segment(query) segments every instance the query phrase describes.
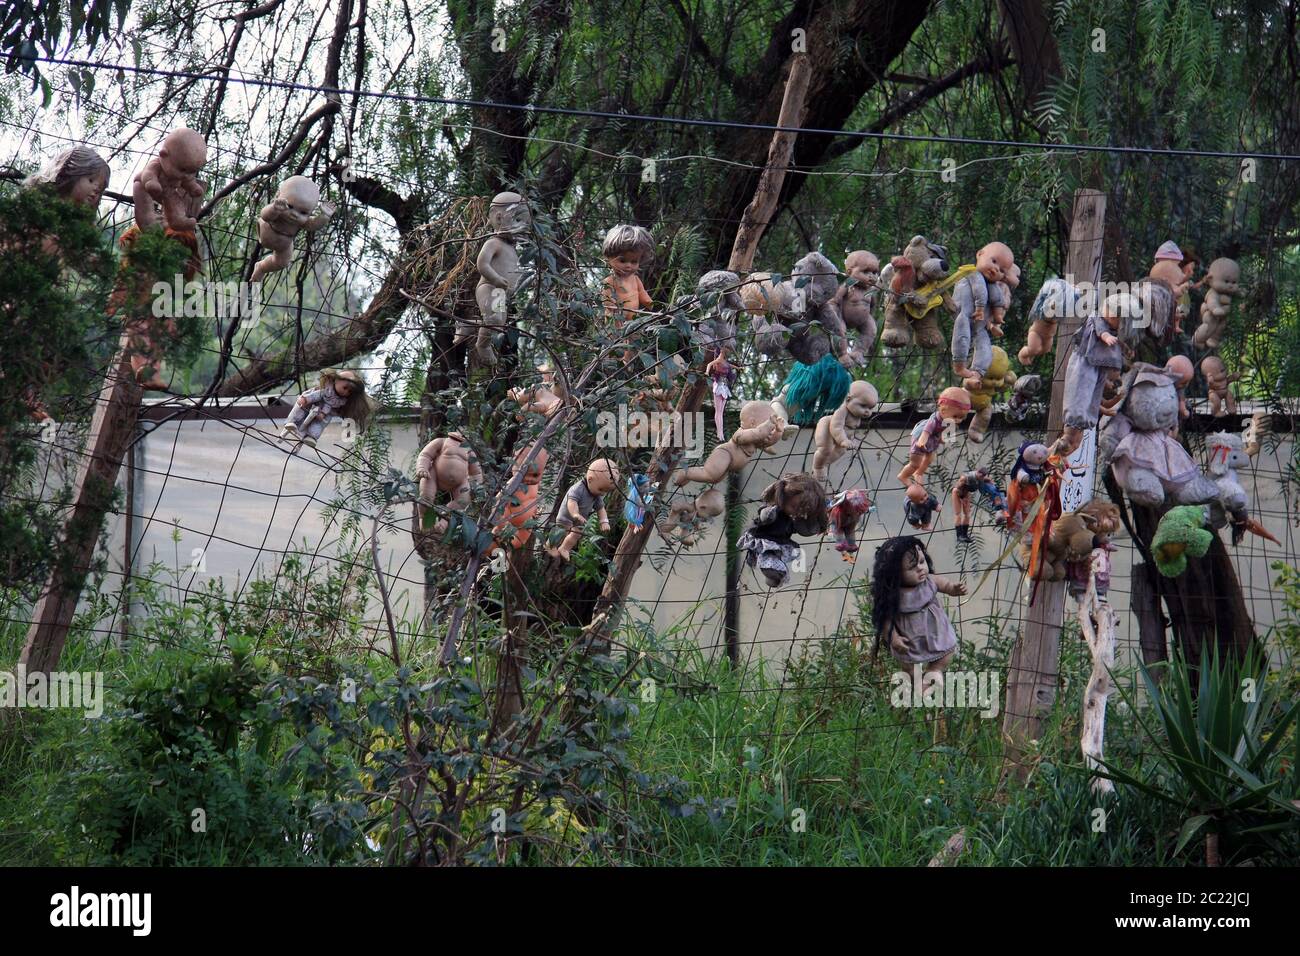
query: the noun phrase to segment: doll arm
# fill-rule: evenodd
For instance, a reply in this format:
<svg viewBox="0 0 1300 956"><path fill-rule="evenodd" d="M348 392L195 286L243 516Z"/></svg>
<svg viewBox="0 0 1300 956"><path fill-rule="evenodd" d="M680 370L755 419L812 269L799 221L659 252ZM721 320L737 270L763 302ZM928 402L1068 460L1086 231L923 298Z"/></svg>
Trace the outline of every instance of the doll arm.
<svg viewBox="0 0 1300 956"><path fill-rule="evenodd" d="M183 184L185 191L191 196L196 198L202 196L206 191L206 185L194 177L185 177Z"/></svg>
<svg viewBox="0 0 1300 956"><path fill-rule="evenodd" d="M426 478L430 476L433 468L441 452L445 439L441 437L432 440L424 447L417 459L416 472L416 478Z"/></svg>
<svg viewBox="0 0 1300 956"><path fill-rule="evenodd" d="M834 444L842 448L847 448L850 443L850 439L844 427L847 411L842 405L831 417L829 428Z"/></svg>
<svg viewBox="0 0 1300 956"><path fill-rule="evenodd" d="M606 508L602 502L597 511L597 515L599 520L599 526L601 531L610 531L610 524Z"/></svg>
<svg viewBox="0 0 1300 956"><path fill-rule="evenodd" d="M318 403L322 400L324 392L323 388L315 388L302 393L297 400L296 404L301 407L306 407Z"/></svg>
<svg viewBox="0 0 1300 956"><path fill-rule="evenodd" d="M584 525L586 520L582 515L575 499L570 496L566 496L566 502L565 507L570 517L577 525Z"/></svg>
<svg viewBox="0 0 1300 956"><path fill-rule="evenodd" d="M164 190L158 175L159 169L156 158L147 164L138 176L137 180L144 190L154 199L161 201Z"/></svg>
<svg viewBox="0 0 1300 956"><path fill-rule="evenodd" d="M770 419L768 423L746 429L738 429L731 438L730 444L750 448L757 446L769 440L773 432L774 424Z"/></svg>
<svg viewBox="0 0 1300 956"><path fill-rule="evenodd" d="M930 578L934 583L938 591L947 595L957 597L965 596L967 593L967 585L963 582L954 582L946 578L931 573Z"/></svg>
<svg viewBox="0 0 1300 956"><path fill-rule="evenodd" d="M638 302L641 309L648 309L652 304L652 300L646 291L639 275L634 277L635 285L635 290L638 296Z"/></svg>
<svg viewBox="0 0 1300 956"><path fill-rule="evenodd" d="M314 232L325 226L331 219L336 209L335 205L327 201L320 201L320 212L316 215L309 218L303 223L303 227L309 231Z"/></svg>

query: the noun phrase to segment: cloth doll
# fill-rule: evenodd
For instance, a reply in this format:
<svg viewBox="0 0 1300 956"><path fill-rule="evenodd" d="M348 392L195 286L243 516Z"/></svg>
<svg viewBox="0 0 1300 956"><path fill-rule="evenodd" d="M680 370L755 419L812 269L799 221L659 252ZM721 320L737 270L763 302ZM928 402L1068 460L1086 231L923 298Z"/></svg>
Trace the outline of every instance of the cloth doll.
<svg viewBox="0 0 1300 956"><path fill-rule="evenodd" d="M251 283L259 283L267 273L284 270L290 265L294 240L301 231L315 232L327 225L335 210L334 204L321 201L319 188L305 176L292 176L282 183L275 198L261 210L257 224L259 242L271 252L257 263L251 277ZM313 215L319 204L320 212Z"/></svg>
<svg viewBox="0 0 1300 956"><path fill-rule="evenodd" d="M1201 361L1200 369L1205 379L1211 414L1215 418L1237 414L1237 404L1231 389L1231 384L1241 379L1241 373L1228 374L1226 367L1222 359L1216 355L1208 355Z"/></svg>
<svg viewBox="0 0 1300 956"><path fill-rule="evenodd" d="M1065 459L1082 444L1084 432L1096 427L1100 418L1103 395L1110 369L1123 369L1123 351L1117 334L1122 317L1140 312L1141 304L1135 297L1126 293L1118 293L1105 299L1100 314L1087 317L1074 336L1065 375L1063 432L1052 451Z"/></svg>
<svg viewBox="0 0 1300 956"><path fill-rule="evenodd" d="M483 473L474 451L466 442L462 433L453 431L446 436L433 439L423 448L417 459L415 474L419 481L420 501L417 506L418 525L423 529L428 524L427 516L432 513L427 506L435 503L440 492L450 497L445 509L452 512L465 512L471 501L472 489L482 484ZM431 529L435 534L443 534L447 529L449 521L440 517L433 521Z"/></svg>
<svg viewBox="0 0 1300 956"><path fill-rule="evenodd" d="M932 522L934 513L939 509L940 503L937 497L927 492L923 486L918 484L910 484L905 493L906 501L904 507L905 520L913 527L922 530L929 530Z"/></svg>
<svg viewBox="0 0 1300 956"><path fill-rule="evenodd" d="M863 379L853 382L842 404L833 414L822 417L817 423L814 436L816 446L813 475L822 481L827 480L829 467L846 454L854 437L851 433L863 428L868 418L879 402L875 387Z"/></svg>
<svg viewBox="0 0 1300 956"><path fill-rule="evenodd" d="M366 393L366 383L360 374L350 369L326 369L321 372L317 387L301 394L283 424L279 437L283 441L304 443L314 448L326 426L335 418L350 419L356 423L358 433L364 431L373 410L372 403Z"/></svg>
<svg viewBox="0 0 1300 956"><path fill-rule="evenodd" d="M954 431L971 410L971 395L966 389L954 386L944 389L940 394L936 411L912 429L908 463L896 477L906 486L915 483L920 484L934 457L943 446L950 429Z"/></svg>
<svg viewBox="0 0 1300 956"><path fill-rule="evenodd" d="M992 361L992 345L988 329L989 317L989 284L1003 282L1015 260L1009 247L1000 242L990 242L977 252L975 270L965 275L954 287L953 298L958 308L954 321L951 343L953 372L967 389L978 388Z"/></svg>
<svg viewBox="0 0 1300 956"><path fill-rule="evenodd" d="M752 568L757 567L770 588L781 587L789 578L791 565L799 557L800 549L793 542L792 535L816 536L825 534L828 528L826 491L811 474L787 474L764 490L762 497L763 504L753 522L743 531L737 542L737 548L745 554L745 563Z"/></svg>
<svg viewBox="0 0 1300 956"><path fill-rule="evenodd" d="M596 459L589 463L585 476L569 488L556 520L558 525L567 531L559 545L546 548L549 554L568 563L572 550L579 542L587 520L594 512L598 517L600 531L607 532L611 529L603 497L619 487L620 477L616 463L609 459Z"/></svg>
<svg viewBox="0 0 1300 956"><path fill-rule="evenodd" d="M198 228L194 213L195 201L205 193L205 187L195 178L207 160L207 146L203 136L193 130L183 127L171 131L166 135L156 157L150 160L132 182L136 223L142 231L154 225L160 220L154 204L159 203L163 225L170 230L191 234Z"/></svg>
<svg viewBox="0 0 1300 956"><path fill-rule="evenodd" d="M859 548L857 541L857 530L859 522L875 509L864 489L850 489L835 496L830 503L828 515L831 530L836 542L835 547L845 562L854 562Z"/></svg>
<svg viewBox="0 0 1300 956"><path fill-rule="evenodd" d="M895 659L902 664L922 666L926 672L942 672L950 661L958 645L958 637L949 617L938 597L940 593L955 597L967 594L966 584L952 581L931 572L933 563L921 539L913 536L901 536L886 540L877 550L872 569L872 618L875 635L873 658L877 657L881 646L887 646Z"/></svg>
<svg viewBox="0 0 1300 956"><path fill-rule="evenodd" d="M1040 488L1047 477L1045 467L1051 453L1046 445L1028 439L1019 446L1017 458L1010 473L1007 491L1007 506L1002 521L1008 531L1017 532L1033 503L1037 500Z"/></svg>
<svg viewBox="0 0 1300 956"><path fill-rule="evenodd" d="M508 316L508 300L521 284L522 272L517 245L532 223L530 210L523 196L515 192L505 191L494 196L488 214L488 224L493 233L481 246L475 263L480 278L474 291L480 319L477 327L472 323L458 321L453 344L459 345L474 339L474 354L484 366L495 366L497 358L492 342L494 333L505 328Z"/></svg>

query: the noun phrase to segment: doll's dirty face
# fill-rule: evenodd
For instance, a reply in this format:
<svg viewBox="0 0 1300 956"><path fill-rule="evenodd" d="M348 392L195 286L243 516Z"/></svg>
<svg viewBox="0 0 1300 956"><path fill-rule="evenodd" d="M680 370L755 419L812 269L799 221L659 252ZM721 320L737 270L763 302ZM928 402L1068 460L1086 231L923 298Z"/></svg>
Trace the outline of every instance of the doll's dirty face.
<svg viewBox="0 0 1300 956"><path fill-rule="evenodd" d="M918 587L928 579L929 567L924 554L918 549L914 548L905 555L902 562L901 575L901 582L903 587L910 588Z"/></svg>
<svg viewBox="0 0 1300 956"><path fill-rule="evenodd" d="M93 208L98 206L108 183L108 172L100 171L79 178L72 183L67 193L67 197L70 201Z"/></svg>
<svg viewBox="0 0 1300 956"><path fill-rule="evenodd" d="M643 252L634 249L622 252L608 258L609 267L618 277L629 277L638 273L643 259Z"/></svg>
<svg viewBox="0 0 1300 956"><path fill-rule="evenodd" d="M494 229L498 234L511 235L518 235L527 231L531 224L531 216L528 206L522 202L516 202L509 205L499 207L494 206L490 214L490 220Z"/></svg>
<svg viewBox="0 0 1300 956"><path fill-rule="evenodd" d="M348 380L339 378L334 381L334 389L336 394L345 399L351 397L357 388L354 383Z"/></svg>
<svg viewBox="0 0 1300 956"><path fill-rule="evenodd" d="M1175 379L1178 388L1185 388L1191 381L1194 376L1194 371L1190 360L1181 355L1170 358L1165 367L1166 372Z"/></svg>
<svg viewBox="0 0 1300 956"><path fill-rule="evenodd" d="M319 191L316 186L304 177L294 177L281 185L276 197L288 203L296 211L304 216L309 214L319 202Z"/></svg>
<svg viewBox="0 0 1300 956"><path fill-rule="evenodd" d="M1008 246L1000 242L990 242L977 252L976 267L988 282L1002 282L1014 263L1014 257Z"/></svg>
<svg viewBox="0 0 1300 956"><path fill-rule="evenodd" d="M1209 284L1215 291L1222 294L1235 295L1239 290L1239 266L1235 261L1226 259L1214 260L1208 271Z"/></svg>
<svg viewBox="0 0 1300 956"><path fill-rule="evenodd" d="M601 495L611 492L617 487L619 476L617 468L607 458L592 462L586 473L586 481L589 488L594 494Z"/></svg>
<svg viewBox="0 0 1300 956"><path fill-rule="evenodd" d="M846 407L850 413L859 418L866 416L876 407L878 400L875 390L866 381L857 381L852 384L845 402Z"/></svg>
<svg viewBox="0 0 1300 956"><path fill-rule="evenodd" d="M848 256L845 263L847 275L861 287L866 288L874 287L879 279L880 265L878 258L869 252L863 251L857 251Z"/></svg>
<svg viewBox="0 0 1300 956"><path fill-rule="evenodd" d="M1046 445L1040 444L1032 444L1023 451L1022 456L1025 462L1032 467L1038 467L1044 464L1048 459L1050 452Z"/></svg>

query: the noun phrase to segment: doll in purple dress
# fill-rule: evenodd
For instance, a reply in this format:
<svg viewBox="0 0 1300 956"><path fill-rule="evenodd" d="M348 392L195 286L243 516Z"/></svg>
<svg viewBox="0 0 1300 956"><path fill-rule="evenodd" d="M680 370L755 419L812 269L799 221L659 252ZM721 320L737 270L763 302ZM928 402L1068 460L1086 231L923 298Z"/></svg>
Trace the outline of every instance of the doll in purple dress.
<svg viewBox="0 0 1300 956"><path fill-rule="evenodd" d="M876 552L872 575L872 617L876 636L873 657L877 655L882 644L887 645L896 660L906 665L920 665L925 672L942 671L950 661L957 647L958 636L938 596L940 592L957 598L967 594L967 585L930 573L931 560L922 541L915 536L901 536L886 540Z"/></svg>

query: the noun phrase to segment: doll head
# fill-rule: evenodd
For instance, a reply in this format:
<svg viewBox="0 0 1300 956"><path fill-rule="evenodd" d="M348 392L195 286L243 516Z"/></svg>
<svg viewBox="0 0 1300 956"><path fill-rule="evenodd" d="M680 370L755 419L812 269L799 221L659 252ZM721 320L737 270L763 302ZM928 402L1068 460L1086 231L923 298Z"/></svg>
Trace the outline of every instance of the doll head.
<svg viewBox="0 0 1300 956"><path fill-rule="evenodd" d="M1102 534L1108 537L1118 532L1121 523L1119 509L1116 504L1094 498L1074 512L1094 534Z"/></svg>
<svg viewBox="0 0 1300 956"><path fill-rule="evenodd" d="M838 271L830 260L822 254L814 251L808 253L796 262L792 271L792 278L797 292L802 290L808 307L818 308L833 299L839 287L837 276Z"/></svg>
<svg viewBox="0 0 1300 956"><path fill-rule="evenodd" d="M768 486L762 494L762 499L766 504L775 505L784 514L797 521L812 522L824 533L828 526L826 513L827 497L824 487L813 475L806 473L790 473Z"/></svg>
<svg viewBox="0 0 1300 956"><path fill-rule="evenodd" d="M1002 281L1014 263L1014 255L1007 245L999 241L995 241L987 244L976 253L976 268L988 282L995 282Z"/></svg>
<svg viewBox="0 0 1300 956"><path fill-rule="evenodd" d="M1014 290L1019 286L1021 279L1021 270L1018 264L1012 263L1002 280L1010 289Z"/></svg>
<svg viewBox="0 0 1300 956"><path fill-rule="evenodd" d="M588 488L595 494L599 495L608 494L618 487L620 480L620 475L616 463L610 459L597 459L590 462L585 474L585 478Z"/></svg>
<svg viewBox="0 0 1300 956"><path fill-rule="evenodd" d="M943 278L948 274L949 268L948 255L945 247L932 242L920 235L912 237L902 254L913 266L915 284L922 284Z"/></svg>
<svg viewBox="0 0 1300 956"><path fill-rule="evenodd" d="M1197 268L1200 264L1200 257L1194 252L1189 250L1184 252L1184 256L1180 263L1185 279L1190 280L1193 276Z"/></svg>
<svg viewBox="0 0 1300 956"><path fill-rule="evenodd" d="M1206 276L1209 287L1222 295L1236 296L1240 291L1239 283L1240 275L1240 267L1236 261L1228 258L1220 258L1212 261L1207 270Z"/></svg>
<svg viewBox="0 0 1300 956"><path fill-rule="evenodd" d="M865 380L855 380L850 386L844 404L849 413L858 418L866 417L874 410L879 401L877 390L871 383Z"/></svg>
<svg viewBox="0 0 1300 956"><path fill-rule="evenodd" d="M1143 313L1141 301L1136 297L1128 293L1115 293L1104 300L1101 310L1102 317L1113 331L1119 328L1121 320L1126 319L1137 320Z"/></svg>
<svg viewBox="0 0 1300 956"><path fill-rule="evenodd" d="M529 465L522 480L522 484L532 486L539 485L549 457L548 453L544 447ZM514 458L515 468L521 467L531 452L533 446L530 444L521 449Z"/></svg>
<svg viewBox="0 0 1300 956"><path fill-rule="evenodd" d="M878 281L881 268L879 260L874 254L866 250L857 250L849 253L845 260L845 273L861 287L866 289L874 287Z"/></svg>
<svg viewBox="0 0 1300 956"><path fill-rule="evenodd" d="M341 418L352 418L356 423L359 431L363 431L373 410L372 402L366 393L366 384L364 378L356 371L349 369L325 369L321 373L318 385L321 388L332 388L335 393L346 400L339 413Z"/></svg>
<svg viewBox="0 0 1300 956"><path fill-rule="evenodd" d="M1185 388L1191 381L1194 376L1194 370L1191 360L1183 355L1174 355L1166 362L1165 371L1176 380L1176 387Z"/></svg>
<svg viewBox="0 0 1300 956"><path fill-rule="evenodd" d="M24 181L24 187L48 185L62 198L92 208L97 208L110 178L110 166L92 149L85 146L76 146L59 153L50 163Z"/></svg>
<svg viewBox="0 0 1300 956"><path fill-rule="evenodd" d="M506 191L494 195L488 214L489 226L498 237L514 237L526 232L532 223L530 210L523 196L516 192Z"/></svg>
<svg viewBox="0 0 1300 956"><path fill-rule="evenodd" d="M642 264L647 263L652 259L654 251L653 240L649 230L641 226L623 224L615 226L608 231L602 245L602 253L614 273L621 278L637 274Z"/></svg>
<svg viewBox="0 0 1300 956"><path fill-rule="evenodd" d="M1178 245L1171 240L1163 243L1156 252L1154 258L1155 262L1166 261L1170 261L1176 264L1181 264L1185 257Z"/></svg>
<svg viewBox="0 0 1300 956"><path fill-rule="evenodd" d="M1012 470L1013 474L1022 467L1028 470L1036 470L1042 468L1050 456L1050 450L1045 444L1030 440L1022 443L1019 448L1017 460Z"/></svg>
<svg viewBox="0 0 1300 956"><path fill-rule="evenodd" d="M931 565L930 557L921 539L914 536L900 536L886 540L876 551L872 571L872 621L876 636L873 651L875 657L898 612L902 588L914 588L925 581Z"/></svg>
<svg viewBox="0 0 1300 956"><path fill-rule="evenodd" d="M725 496L722 491L715 487L711 487L697 496L694 502L695 511L701 518L710 519L722 514L725 509Z"/></svg>
<svg viewBox="0 0 1300 956"><path fill-rule="evenodd" d="M182 127L168 132L158 153L159 162L170 179L194 178L206 163L207 155L207 145L202 135L191 129Z"/></svg>
<svg viewBox="0 0 1300 956"><path fill-rule="evenodd" d="M277 197L285 202L297 212L303 215L307 215L319 204L320 198L319 188L308 177L295 175L284 181L278 190Z"/></svg>
<svg viewBox="0 0 1300 956"><path fill-rule="evenodd" d="M1168 260L1159 260L1151 267L1150 278L1161 280L1170 286L1176 296L1180 296L1187 287L1188 280L1178 261Z"/></svg>
<svg viewBox="0 0 1300 956"><path fill-rule="evenodd" d="M1218 380L1225 378L1227 373L1226 366L1220 357L1215 355L1209 355L1204 358L1200 365L1201 372L1207 381L1212 383Z"/></svg>
<svg viewBox="0 0 1300 956"><path fill-rule="evenodd" d="M908 486L905 495L910 502L916 505L922 505L929 499L929 494L922 485L913 483Z"/></svg>
<svg viewBox="0 0 1300 956"><path fill-rule="evenodd" d="M971 409L972 403L970 394L964 387L954 386L943 389L938 398L938 412L945 421L962 422Z"/></svg>

